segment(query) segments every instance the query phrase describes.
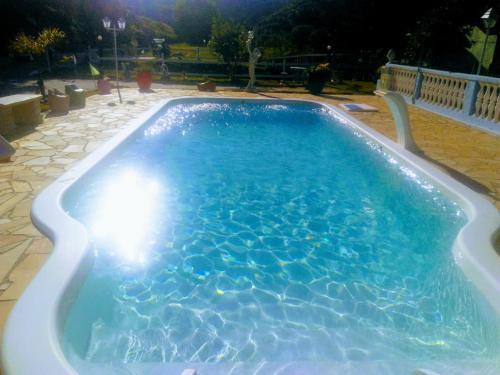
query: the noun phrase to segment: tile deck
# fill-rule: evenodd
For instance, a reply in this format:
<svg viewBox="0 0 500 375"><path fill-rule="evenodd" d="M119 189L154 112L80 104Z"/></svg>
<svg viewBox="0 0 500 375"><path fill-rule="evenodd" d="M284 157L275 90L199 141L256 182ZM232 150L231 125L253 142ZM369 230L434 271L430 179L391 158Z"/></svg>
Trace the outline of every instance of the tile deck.
<svg viewBox="0 0 500 375"><path fill-rule="evenodd" d="M51 243L35 229L30 220L30 210L33 199L38 192L116 133L127 126L127 122L149 108L159 100L170 97L223 95L227 96L313 99L336 105L350 102L365 103L377 108L380 112L351 114L374 129L390 138L395 140L395 128L389 111L382 99L374 96L336 96L326 95L319 97L303 94L266 93L254 94L235 91L223 91L213 94L189 90L159 89L152 93L140 93L134 89L124 89L124 104L119 104L116 96L93 96L88 98L86 107L63 116L47 116L42 124L33 129L19 129L22 133L11 136L12 142L17 151L12 162L0 164L0 337L8 314L15 302L50 254L52 247ZM415 140L424 152L424 157L452 176L486 197L500 209L500 138L430 112L411 106L410 114Z"/></svg>

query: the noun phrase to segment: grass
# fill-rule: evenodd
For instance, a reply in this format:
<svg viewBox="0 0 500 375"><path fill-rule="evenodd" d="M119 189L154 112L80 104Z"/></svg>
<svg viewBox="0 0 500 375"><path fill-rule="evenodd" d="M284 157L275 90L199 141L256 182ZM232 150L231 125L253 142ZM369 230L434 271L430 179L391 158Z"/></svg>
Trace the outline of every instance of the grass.
<svg viewBox="0 0 500 375"><path fill-rule="evenodd" d="M247 85L247 79L236 79L232 81L227 77L210 77L210 75L190 75L185 78L179 73L174 73L170 74L168 82L162 81L160 73L153 73L153 82L169 84L195 85L208 79L213 82L222 87L226 86L241 87ZM333 83L328 83L325 88L325 92L332 94L353 95L353 94L364 95L371 95L377 86L374 82L353 80L346 80ZM301 82L289 81L280 85L280 81L275 79L266 79L264 80L257 80L256 85L261 88L267 89L298 90L305 90L304 86ZM135 85L134 74L127 82ZM110 77L114 77L114 71L104 71Z"/></svg>
<svg viewBox="0 0 500 375"><path fill-rule="evenodd" d="M190 60L196 60L198 55L198 48L199 50L199 56L201 60L220 60L222 59L209 48L205 46L198 47L194 46L184 43L170 44L171 54L170 58L175 57L176 54L181 54L183 59Z"/></svg>

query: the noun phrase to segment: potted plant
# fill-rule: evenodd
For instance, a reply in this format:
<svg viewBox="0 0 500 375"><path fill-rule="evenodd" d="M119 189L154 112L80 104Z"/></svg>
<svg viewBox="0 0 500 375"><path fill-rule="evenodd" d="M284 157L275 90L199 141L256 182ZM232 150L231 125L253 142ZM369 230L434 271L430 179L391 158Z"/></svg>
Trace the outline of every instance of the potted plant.
<svg viewBox="0 0 500 375"><path fill-rule="evenodd" d="M142 91L149 91L151 87L152 83L152 65L150 64L145 63L141 63L137 65L136 74L136 81L141 92Z"/></svg>
<svg viewBox="0 0 500 375"><path fill-rule="evenodd" d="M331 74L330 65L329 63L324 63L310 68L307 72L307 83L306 87L309 92L315 95L320 95L326 83L330 78Z"/></svg>

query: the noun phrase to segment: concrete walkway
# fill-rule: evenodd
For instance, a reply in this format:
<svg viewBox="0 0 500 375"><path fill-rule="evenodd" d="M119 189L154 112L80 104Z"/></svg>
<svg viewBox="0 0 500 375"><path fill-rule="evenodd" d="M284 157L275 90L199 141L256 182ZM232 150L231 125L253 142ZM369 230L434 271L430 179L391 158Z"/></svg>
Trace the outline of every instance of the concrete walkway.
<svg viewBox="0 0 500 375"><path fill-rule="evenodd" d="M50 254L52 248L51 243L38 232L31 223L29 214L33 198L41 190L73 165L126 126L128 121L149 108L160 99L179 96L201 96L198 91L181 89L157 89L151 93L140 93L134 89L123 89L124 103L120 105L115 95L89 97L86 107L63 116L47 116L43 124L31 129L21 129L8 137L18 152L11 163L0 164L0 335L7 316L18 298ZM432 113L412 107L410 113L416 141L425 153L425 157L451 175L485 196L500 209L500 138L480 131ZM278 93L250 94L239 91L225 91L209 95L220 95L246 97L297 98L320 100L334 105L344 102L366 103L378 108L379 112L354 114L362 121L388 137L395 139L395 131L391 116L382 99L372 96L347 96L343 97L326 95L317 97L306 94L284 94Z"/></svg>

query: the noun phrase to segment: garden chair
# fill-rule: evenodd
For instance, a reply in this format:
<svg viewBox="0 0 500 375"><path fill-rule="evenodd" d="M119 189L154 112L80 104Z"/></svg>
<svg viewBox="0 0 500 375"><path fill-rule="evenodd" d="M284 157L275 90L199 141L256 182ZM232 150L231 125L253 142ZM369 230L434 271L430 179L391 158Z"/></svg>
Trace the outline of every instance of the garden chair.
<svg viewBox="0 0 500 375"><path fill-rule="evenodd" d="M52 113L60 114L64 114L68 112L70 104L70 100L69 96L64 94L56 89L52 89L54 90L49 90L48 97L48 101L49 107Z"/></svg>
<svg viewBox="0 0 500 375"><path fill-rule="evenodd" d="M81 108L85 107L86 99L85 91L81 88L74 84L70 84L65 86L65 92L69 97L70 103L70 107L73 108Z"/></svg>

